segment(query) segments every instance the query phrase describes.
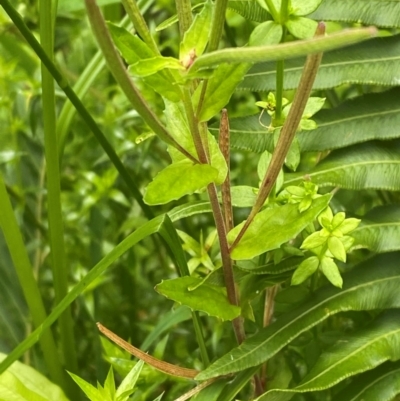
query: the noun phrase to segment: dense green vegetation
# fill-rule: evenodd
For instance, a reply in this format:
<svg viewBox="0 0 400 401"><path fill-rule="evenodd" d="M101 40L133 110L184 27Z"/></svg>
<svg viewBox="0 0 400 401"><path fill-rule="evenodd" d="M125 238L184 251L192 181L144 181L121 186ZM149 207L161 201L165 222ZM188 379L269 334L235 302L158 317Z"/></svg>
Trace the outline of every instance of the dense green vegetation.
<svg viewBox="0 0 400 401"><path fill-rule="evenodd" d="M176 400L216 401L245 400L269 401L394 400L400 392L400 195L399 33L400 0L221 0L200 2L136 0L109 1L73 0L0 1L0 378L0 401L68 401L84 399L113 401Z"/></svg>

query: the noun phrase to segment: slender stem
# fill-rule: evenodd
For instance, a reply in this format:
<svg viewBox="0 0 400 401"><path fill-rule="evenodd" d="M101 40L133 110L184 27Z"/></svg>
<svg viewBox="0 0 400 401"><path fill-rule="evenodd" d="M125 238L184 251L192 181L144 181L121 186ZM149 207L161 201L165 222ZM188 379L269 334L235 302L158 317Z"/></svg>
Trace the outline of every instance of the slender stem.
<svg viewBox="0 0 400 401"><path fill-rule="evenodd" d="M105 22L95 0L85 0L86 7L88 15L94 34L106 60L108 66L111 72L125 94L137 111L154 132L162 139L176 148L183 154L190 159L194 161L192 156L172 137L165 127L151 109L134 84L126 70L122 60L113 43L112 39Z"/></svg>
<svg viewBox="0 0 400 401"><path fill-rule="evenodd" d="M38 286L34 276L34 271L31 265L28 254L24 245L23 238L19 229L5 185L1 173L0 176L0 227L3 233L22 289L35 327L39 327L42 322L46 319L46 312ZM54 339L50 328L43 331L40 343L47 369L51 379L65 389L66 382L66 378L57 354L58 354Z"/></svg>
<svg viewBox="0 0 400 401"><path fill-rule="evenodd" d="M211 29L209 42L207 51L210 52L217 50L219 45L220 39L221 39L224 26L226 11L228 3L228 0L216 0L215 4L215 8L213 18Z"/></svg>
<svg viewBox="0 0 400 401"><path fill-rule="evenodd" d="M198 312L193 311L192 314L192 318L195 332L197 341L199 346L200 352L204 366L207 367L210 365L210 361L207 350L205 345L204 336L200 319Z"/></svg>
<svg viewBox="0 0 400 401"><path fill-rule="evenodd" d="M274 21L279 22L280 18L279 14L272 0L265 0L266 3L271 15L273 16Z"/></svg>
<svg viewBox="0 0 400 401"><path fill-rule="evenodd" d="M241 239L256 215L260 211L272 188L284 163L285 159L297 130L305 107L311 92L312 88L322 57L322 52L308 56L306 61L297 91L291 108L280 135L270 163L262 183L255 203L244 225L229 250L232 251ZM319 23L316 35L323 35L325 28L325 24Z"/></svg>
<svg viewBox="0 0 400 401"><path fill-rule="evenodd" d="M55 93L54 80L43 63L41 67L42 83L43 125L47 180L47 200L49 231L49 239L51 254L51 263L53 274L55 297L55 302L58 303L64 298L68 291L68 273L64 243L64 232L61 202L60 173L59 169L58 148L56 130ZM59 318L60 336L62 352L66 367L69 371L77 372L77 360L74 341L73 324L71 309L67 308ZM49 58L53 59L53 37L52 0L40 0L40 36L42 45ZM71 395L78 393L72 383L67 389Z"/></svg>
<svg viewBox="0 0 400 401"><path fill-rule="evenodd" d="M283 26L285 24L288 19L289 15L289 6L290 0L281 0L280 18L280 22Z"/></svg>
<svg viewBox="0 0 400 401"><path fill-rule="evenodd" d="M179 27L181 39L182 39L186 31L188 30L192 23L193 17L191 8L191 4L190 0L175 0L175 1L177 12L179 23Z"/></svg>
<svg viewBox="0 0 400 401"><path fill-rule="evenodd" d="M143 40L156 54L160 54L156 44L151 34L146 22L143 17L139 7L135 0L122 0L123 5L136 30Z"/></svg>
<svg viewBox="0 0 400 401"><path fill-rule="evenodd" d="M231 195L230 182L230 140L229 121L227 111L226 109L223 109L221 119L219 133L219 146L222 153L225 159L227 166L227 174L226 178L221 187L222 201L222 209L224 217L226 231L229 232L233 227L233 215Z"/></svg>

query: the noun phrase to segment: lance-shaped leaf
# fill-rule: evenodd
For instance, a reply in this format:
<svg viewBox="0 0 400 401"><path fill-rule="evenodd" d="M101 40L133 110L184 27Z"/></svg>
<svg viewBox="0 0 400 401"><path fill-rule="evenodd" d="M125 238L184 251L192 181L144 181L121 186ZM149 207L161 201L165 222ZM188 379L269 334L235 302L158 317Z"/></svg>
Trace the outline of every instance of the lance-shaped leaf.
<svg viewBox="0 0 400 401"><path fill-rule="evenodd" d="M376 28L355 28L346 30L327 36L318 36L307 40L303 40L271 46L260 46L236 48L228 48L208 53L197 58L191 68L195 71L201 68L206 68L215 67L223 63L259 63L265 61L294 58L313 53L324 52L366 40L376 35Z"/></svg>
<svg viewBox="0 0 400 401"><path fill-rule="evenodd" d="M400 1L396 0L392 1L372 0L359 0L355 1L351 0L324 0L320 6L310 17L317 20L329 21L334 20L334 21L355 22L367 25L373 25L383 27L400 27Z"/></svg>
<svg viewBox="0 0 400 401"><path fill-rule="evenodd" d="M183 70L184 68L180 62L176 59L172 57L167 57L157 56L140 60L134 64L129 67L129 72L136 76L141 77L146 77L154 74L164 69L179 69Z"/></svg>
<svg viewBox="0 0 400 401"><path fill-rule="evenodd" d="M393 86L399 84L398 65L400 58L400 44L399 35L388 37L376 38L367 42L328 52L324 54L313 88L318 89L331 88L346 83L389 85ZM275 73L276 68L275 63L261 63L253 67L247 74L239 88L254 91L263 91L276 90ZM285 61L285 72L284 89L292 89L297 88L304 64L304 57ZM301 42L296 40L295 44Z"/></svg>
<svg viewBox="0 0 400 401"><path fill-rule="evenodd" d="M287 204L283 206L267 209L258 213L238 244L233 250L231 255L234 260L250 259L265 252L278 248L284 243L295 237L299 233L318 216L318 214L326 208L332 195L328 194L315 199L309 209L304 212L300 213L297 204ZM229 243L233 243L244 223L243 222L228 233L228 239Z"/></svg>
<svg viewBox="0 0 400 401"><path fill-rule="evenodd" d="M369 310L400 307L400 294L398 290L400 283L400 272L398 267L399 253L390 253L392 254L379 255L359 265L350 272L343 275L344 283L342 290L330 286L321 288L313 296L311 301L284 315L280 316L278 320L243 342L240 346L230 351L197 376L198 380L205 380L213 377L243 370L252 366L258 365L269 359L285 346L301 334L330 316L342 311L355 310Z"/></svg>
<svg viewBox="0 0 400 401"><path fill-rule="evenodd" d="M218 286L211 285L206 282L201 284L203 280L195 277L187 276L163 281L155 287L156 291L170 299L187 306L194 310L205 312L211 316L215 316L223 320L232 320L239 316L241 312L241 308L230 304L227 297L225 288Z"/></svg>
<svg viewBox="0 0 400 401"><path fill-rule="evenodd" d="M360 226L353 231L351 235L355 240L354 247L365 247L376 253L387 252L400 249L400 205L386 205L377 207L368 212L363 218Z"/></svg>
<svg viewBox="0 0 400 401"><path fill-rule="evenodd" d="M398 323L400 318L400 311L390 311L379 318L369 326L360 330L352 335L342 338L333 346L320 356L316 363L299 385L292 389L276 389L269 391L254 401L285 401L289 399L296 393L319 391L329 388L338 383L346 378L371 369L379 365L388 360L394 361L400 359L400 327Z"/></svg>
<svg viewBox="0 0 400 401"><path fill-rule="evenodd" d="M290 257L283 260L280 263L276 264L272 261L264 265L259 266L255 263L250 261L237 262L237 266L239 269L252 274L262 274L277 275L296 269L305 258L295 256L297 257Z"/></svg>
<svg viewBox="0 0 400 401"><path fill-rule="evenodd" d="M225 64L225 63L218 66L212 76L208 81L202 105L198 117L200 121L207 121L215 115L219 113L222 109L229 101L238 84L242 81L243 77L250 67L250 65L246 63L238 64ZM195 92L193 101L196 106L198 104L203 85L200 85Z"/></svg>
<svg viewBox="0 0 400 401"><path fill-rule="evenodd" d="M386 92L369 94L346 101L336 108L322 110L312 118L317 124L317 129L310 131L301 131L296 134L301 151L323 151L341 148L354 144L376 139L380 140L400 138L400 91L398 87ZM264 112L260 124L260 114L238 118L230 120L231 146L237 149L247 150L259 153L267 150L271 151L273 146L273 137L266 129L271 123L270 116ZM216 132L218 127L211 126L211 130Z"/></svg>
<svg viewBox="0 0 400 401"><path fill-rule="evenodd" d="M190 194L205 187L216 180L218 176L218 171L213 167L207 164L194 164L186 160L172 164L157 174L151 183L147 186L144 201L150 205L163 204L179 199L183 196Z"/></svg>
<svg viewBox="0 0 400 401"><path fill-rule="evenodd" d="M400 393L400 362L391 363L387 362L381 366L361 375L346 387L336 396L339 401L390 401L394 399L394 397Z"/></svg>
<svg viewBox="0 0 400 401"><path fill-rule="evenodd" d="M349 189L382 189L394 191L400 189L400 140L384 142L371 142L334 151L313 169L306 173L285 174L285 185L296 185L304 179L310 180L316 184L323 186L337 186Z"/></svg>

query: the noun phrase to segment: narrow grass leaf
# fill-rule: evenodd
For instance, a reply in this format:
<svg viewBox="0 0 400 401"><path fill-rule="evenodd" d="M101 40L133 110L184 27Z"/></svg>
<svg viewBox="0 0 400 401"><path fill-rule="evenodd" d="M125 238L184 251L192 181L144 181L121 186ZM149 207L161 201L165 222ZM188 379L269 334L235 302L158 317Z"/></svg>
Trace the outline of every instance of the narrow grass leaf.
<svg viewBox="0 0 400 401"><path fill-rule="evenodd" d="M400 190L400 181L398 178L400 175L400 140L380 142L370 142L341 149L334 151L314 168L310 171L290 174L286 174L284 185L297 185L305 179L310 180L314 183L323 186L336 186L349 189L378 189L394 191Z"/></svg>
<svg viewBox="0 0 400 401"><path fill-rule="evenodd" d="M301 334L330 316L342 311L355 310L369 310L400 307L400 294L398 290L400 283L400 273L398 267L399 253L390 253L392 254L379 255L359 265L351 272L343 275L344 281L343 289L334 288L330 285L322 288L315 293L311 301L292 311L279 317L279 319L250 338L246 340L238 347L229 352L197 376L197 380L205 380L210 378L243 370L249 367L258 365L268 360L280 350Z"/></svg>

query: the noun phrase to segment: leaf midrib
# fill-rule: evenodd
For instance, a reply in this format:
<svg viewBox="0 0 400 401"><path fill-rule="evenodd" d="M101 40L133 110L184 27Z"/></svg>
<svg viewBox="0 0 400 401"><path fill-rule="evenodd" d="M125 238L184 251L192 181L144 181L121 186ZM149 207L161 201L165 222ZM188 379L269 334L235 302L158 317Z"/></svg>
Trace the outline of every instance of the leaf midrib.
<svg viewBox="0 0 400 401"><path fill-rule="evenodd" d="M287 180L284 181L284 184L299 180L302 176L306 175L309 177L318 176L316 175L328 173L334 171L343 170L352 167L356 167L368 165L381 164L379 165L386 164L400 164L400 160L389 160L387 161L377 160L375 161L371 161L359 162L350 164L342 165L335 167L327 169L320 170L313 172L308 173L306 172L302 173L294 178Z"/></svg>
<svg viewBox="0 0 400 401"><path fill-rule="evenodd" d="M384 227L391 227L391 226L400 228L400 222L392 222L388 223L382 222L380 223L366 224L355 229L354 232L361 231L364 229L380 227L386 228Z"/></svg>
<svg viewBox="0 0 400 401"><path fill-rule="evenodd" d="M386 337L393 335L395 333L400 332L400 327L393 330L385 333L378 337L375 337L359 348L356 349L352 352L348 354L343 358L336 362L337 363L332 364L310 380L308 382L309 383L316 380L320 377L333 369L353 356L360 352L364 349ZM342 380L343 376L341 377L336 377L336 380L332 382L331 387ZM306 391L310 391L321 390L321 388L316 387L313 387L305 390ZM360 370L353 373L356 374L366 370ZM299 387L306 386L307 382L298 386ZM379 362L373 366L374 367L378 366ZM388 358L384 358L383 361L388 360ZM374 359L375 362L378 359Z"/></svg>
<svg viewBox="0 0 400 401"><path fill-rule="evenodd" d="M234 361L236 363L249 355L253 354L260 348L264 346L266 341L270 341L270 340L276 336L282 331L297 321L302 317L310 313L314 310L339 296L348 293L353 292L361 288L370 286L375 285L380 282L390 281L396 278L400 278L400 275L394 275L396 276L387 277L380 279L361 284L347 289L345 293L343 291L339 292L316 305L308 309L300 315L295 319L283 326L269 337L267 340L260 343L260 345L256 346L250 351L231 362L227 364L223 365L224 367L232 365ZM289 343L291 340L310 328L316 325L327 318L327 317L339 312L347 310L348 309L338 309L335 311L329 311L329 313L325 314L321 320L315 321L313 325L307 327L303 327L302 331L298 331L296 336L291 338L285 345ZM210 371L221 370L222 367L218 367Z"/></svg>

